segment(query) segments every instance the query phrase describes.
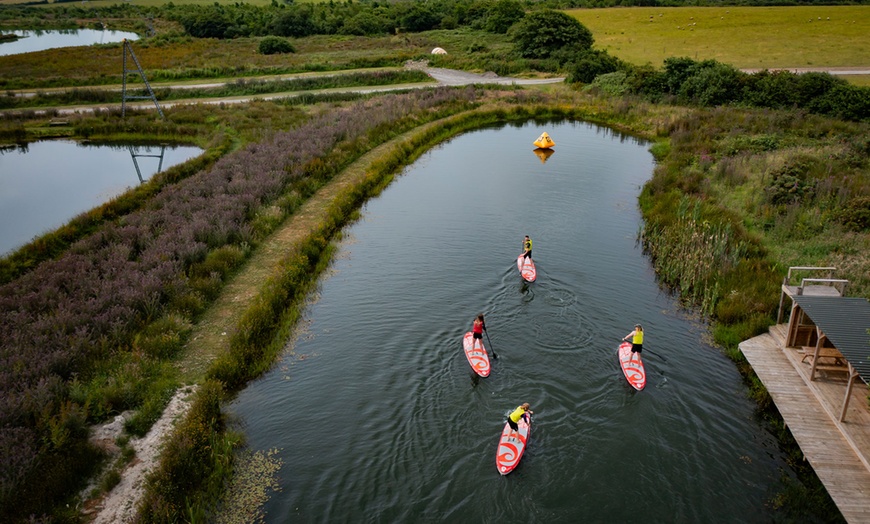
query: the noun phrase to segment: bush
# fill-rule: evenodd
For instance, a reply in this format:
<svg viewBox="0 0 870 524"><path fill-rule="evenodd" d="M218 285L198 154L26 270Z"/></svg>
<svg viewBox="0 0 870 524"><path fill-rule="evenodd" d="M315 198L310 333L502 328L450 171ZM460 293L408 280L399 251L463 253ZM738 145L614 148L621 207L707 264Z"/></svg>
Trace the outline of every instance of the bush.
<svg viewBox="0 0 870 524"><path fill-rule="evenodd" d="M570 72L566 81L570 83L591 83L599 75L616 72L622 65L621 61L617 58L610 55L605 50L594 50L588 49L577 56L570 68ZM625 77L623 74L623 81Z"/></svg>
<svg viewBox="0 0 870 524"><path fill-rule="evenodd" d="M769 202L775 205L804 204L811 202L815 195L815 181L811 179L810 172L813 168L814 158L799 158L791 161L773 173L770 184L765 189Z"/></svg>
<svg viewBox="0 0 870 524"><path fill-rule="evenodd" d="M855 231L870 231L870 196L860 196L851 199L837 215L839 222L849 229Z"/></svg>
<svg viewBox="0 0 870 524"><path fill-rule="evenodd" d="M507 33L511 26L520 20L525 17L525 11L522 4L516 0L499 0L487 10L483 26L486 31L494 33L503 34Z"/></svg>
<svg viewBox="0 0 870 524"><path fill-rule="evenodd" d="M589 84L588 88L596 89L600 92L613 96L622 96L628 91L628 87L626 83L627 74L623 71L616 71L614 72L599 75Z"/></svg>
<svg viewBox="0 0 870 524"><path fill-rule="evenodd" d="M267 36L261 40L258 46L258 52L265 55L278 54L295 53L295 49L291 43L284 38L273 36Z"/></svg>
<svg viewBox="0 0 870 524"><path fill-rule="evenodd" d="M388 19L386 20L372 13L362 12L346 20L344 24L339 32L342 34L363 36L379 34L387 32L387 28L393 26L394 22Z"/></svg>
<svg viewBox="0 0 870 524"><path fill-rule="evenodd" d="M704 61L689 70L690 75L683 83L678 92L678 96L685 101L692 102L702 106L718 106L742 100L742 81L747 75L731 66L713 61Z"/></svg>
<svg viewBox="0 0 870 524"><path fill-rule="evenodd" d="M594 41L592 34L586 27L577 20L562 12L547 9L531 13L527 15L510 29L509 33L514 42L519 53L525 58L547 58L556 51L566 47L572 47L578 50L585 50L590 49Z"/></svg>

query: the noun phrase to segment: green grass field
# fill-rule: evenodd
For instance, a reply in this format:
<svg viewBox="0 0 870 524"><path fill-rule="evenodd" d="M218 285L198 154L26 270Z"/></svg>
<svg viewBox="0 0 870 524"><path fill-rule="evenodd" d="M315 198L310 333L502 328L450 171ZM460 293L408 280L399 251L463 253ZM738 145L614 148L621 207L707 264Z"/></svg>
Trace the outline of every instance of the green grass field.
<svg viewBox="0 0 870 524"><path fill-rule="evenodd" d="M808 68L841 67L870 68L870 6L800 6L796 7L708 7L580 9L567 11L591 30L595 39L595 46L631 63L641 65L649 63L659 68L666 57L685 56L698 60L713 59L741 68Z"/></svg>

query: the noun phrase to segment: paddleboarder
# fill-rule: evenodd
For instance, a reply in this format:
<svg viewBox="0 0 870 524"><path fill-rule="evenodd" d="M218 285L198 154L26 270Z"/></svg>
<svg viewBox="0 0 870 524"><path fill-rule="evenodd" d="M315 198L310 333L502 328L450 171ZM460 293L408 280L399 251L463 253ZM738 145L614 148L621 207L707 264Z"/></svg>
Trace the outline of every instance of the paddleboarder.
<svg viewBox="0 0 870 524"><path fill-rule="evenodd" d="M509 416L507 421L513 432L514 433L518 433L518 423L521 418L526 420L529 424L529 420L528 416L534 412L530 410L530 403L524 403L516 408Z"/></svg>
<svg viewBox="0 0 870 524"><path fill-rule="evenodd" d="M475 346L478 346L478 340L480 340L479 344L482 348L482 343L483 333L485 330L484 314L479 314L473 322L473 330L472 330L474 342L473 342Z"/></svg>
<svg viewBox="0 0 870 524"><path fill-rule="evenodd" d="M623 338L624 341L628 342L630 337L632 342L631 355L628 362L633 361L636 353L638 362L643 362L641 357L644 333L641 324L635 324L634 330Z"/></svg>
<svg viewBox="0 0 870 524"><path fill-rule="evenodd" d="M532 241L528 235L525 235L523 243L523 250L524 248L523 257L525 258L532 259Z"/></svg>

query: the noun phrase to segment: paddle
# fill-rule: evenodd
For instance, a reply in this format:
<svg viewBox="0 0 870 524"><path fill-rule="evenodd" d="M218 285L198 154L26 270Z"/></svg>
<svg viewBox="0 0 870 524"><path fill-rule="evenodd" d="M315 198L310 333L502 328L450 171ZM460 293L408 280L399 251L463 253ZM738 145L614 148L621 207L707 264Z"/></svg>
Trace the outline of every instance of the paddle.
<svg viewBox="0 0 870 524"><path fill-rule="evenodd" d="M646 352L656 356L660 358L665 362L669 361L663 356L646 348L643 348L642 352ZM624 340L626 339L621 339L621 342L626 342L630 343L631 342Z"/></svg>
<svg viewBox="0 0 870 524"><path fill-rule="evenodd" d="M486 334L487 340L490 345L490 351L491 349L493 359L497 359L497 356L494 350L494 348L488 335L488 331L484 328L484 333Z"/></svg>

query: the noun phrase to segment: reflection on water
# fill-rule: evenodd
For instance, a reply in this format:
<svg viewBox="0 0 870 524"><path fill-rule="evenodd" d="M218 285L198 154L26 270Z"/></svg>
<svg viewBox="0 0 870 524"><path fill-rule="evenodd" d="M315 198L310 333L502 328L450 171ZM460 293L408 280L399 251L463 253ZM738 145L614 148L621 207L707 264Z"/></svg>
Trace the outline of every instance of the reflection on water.
<svg viewBox="0 0 870 524"><path fill-rule="evenodd" d="M707 342L706 326L681 314L678 302L660 290L648 261L635 242L640 220L636 197L655 166L646 144L603 128L574 122L546 126L559 140L558 152L543 165L528 145L542 130L532 123L467 133L423 155L362 211L363 218L345 230L338 257L306 313L306 333L275 368L240 393L229 409L239 420L253 450L277 450L284 465L278 474L282 489L266 505L266 522L770 522L767 502L787 468L774 438L759 426L735 365ZM506 478L498 472L494 461L505 412L525 401L535 410L535 428L520 466ZM665 357L644 356L648 381L645 391L632 390L617 365L618 340L638 321L646 327L646 348ZM477 313L485 313L489 347L497 352L489 378L474 379L460 342ZM538 280L523 284L515 263L525 234L533 238Z"/></svg>
<svg viewBox="0 0 870 524"><path fill-rule="evenodd" d="M120 42L125 39L133 41L140 39L136 33L123 31L84 29L74 29L72 30L25 30L1 31L5 33L12 33L21 37L14 41L0 42L0 56L11 55L64 47L85 46L96 44L104 44Z"/></svg>
<svg viewBox="0 0 870 524"><path fill-rule="evenodd" d="M542 164L546 162L547 160L554 152L552 149L546 148L537 148L533 150L535 155L539 158Z"/></svg>
<svg viewBox="0 0 870 524"><path fill-rule="evenodd" d="M84 145L69 141L42 141L19 147L0 149L0 256L28 242L34 237L57 228L76 216L114 198L130 188L151 178L155 173L198 156L203 150L193 146Z"/></svg>

